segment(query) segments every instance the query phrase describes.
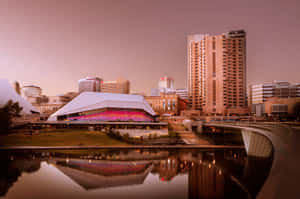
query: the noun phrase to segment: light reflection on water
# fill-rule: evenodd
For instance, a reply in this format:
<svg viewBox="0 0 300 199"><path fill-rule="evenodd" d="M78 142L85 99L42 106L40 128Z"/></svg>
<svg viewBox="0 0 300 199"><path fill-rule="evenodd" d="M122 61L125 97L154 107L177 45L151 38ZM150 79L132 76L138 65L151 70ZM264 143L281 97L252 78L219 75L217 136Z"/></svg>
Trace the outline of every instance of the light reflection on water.
<svg viewBox="0 0 300 199"><path fill-rule="evenodd" d="M247 157L244 150L220 150L216 151L190 150L128 150L124 151L110 150L92 151L59 151L53 152L49 151L23 152L1 152L1 159L0 195L5 198L110 198L215 198L248 198L257 194L267 176L271 163L271 159Z"/></svg>

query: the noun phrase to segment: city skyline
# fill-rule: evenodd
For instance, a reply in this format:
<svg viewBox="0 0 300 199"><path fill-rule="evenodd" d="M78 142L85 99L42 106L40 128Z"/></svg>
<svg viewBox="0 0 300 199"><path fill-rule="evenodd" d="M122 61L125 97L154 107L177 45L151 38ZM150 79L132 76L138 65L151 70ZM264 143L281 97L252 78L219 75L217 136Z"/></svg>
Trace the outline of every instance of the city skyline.
<svg viewBox="0 0 300 199"><path fill-rule="evenodd" d="M216 35L230 30L243 29L247 32L247 76L248 84L264 83L274 80L287 80L291 82L299 82L298 75L300 71L296 54L299 48L299 15L298 10L300 3L296 1L275 1L262 3L258 1L244 2L236 1L216 2L210 2L188 1L119 1L115 2L103 1L93 1L83 4L79 1L55 1L3 1L0 9L2 25L2 32L0 36L2 43L0 65L4 71L0 77L19 82L23 85L28 83L40 86L46 95L54 95L71 91L77 91L77 80L89 76L95 76L105 79L116 79L120 77L127 79L131 82L132 92L143 92L150 93L150 89L155 87L159 78L165 75L173 77L175 81L175 88L186 88L187 74L187 54L186 45L187 36L193 34L205 34Z"/></svg>

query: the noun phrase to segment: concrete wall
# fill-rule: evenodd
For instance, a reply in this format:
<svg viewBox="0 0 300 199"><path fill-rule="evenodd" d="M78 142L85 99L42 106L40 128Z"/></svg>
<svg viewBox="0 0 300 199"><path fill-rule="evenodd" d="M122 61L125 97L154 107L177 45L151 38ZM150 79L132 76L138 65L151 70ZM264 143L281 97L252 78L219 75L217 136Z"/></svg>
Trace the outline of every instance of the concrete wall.
<svg viewBox="0 0 300 199"><path fill-rule="evenodd" d="M148 130L142 129L115 129L115 131L118 131L122 136L127 133L131 137L139 137L148 138L150 134L151 136L151 137L155 135L155 133L157 137L164 136L168 135L168 129L152 129Z"/></svg>

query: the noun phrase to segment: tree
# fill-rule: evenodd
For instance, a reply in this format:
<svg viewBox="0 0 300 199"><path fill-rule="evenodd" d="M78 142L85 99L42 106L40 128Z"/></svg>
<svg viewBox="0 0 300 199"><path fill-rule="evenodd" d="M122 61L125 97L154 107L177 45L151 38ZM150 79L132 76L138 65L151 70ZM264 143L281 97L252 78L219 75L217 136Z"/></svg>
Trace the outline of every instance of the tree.
<svg viewBox="0 0 300 199"><path fill-rule="evenodd" d="M19 106L19 104L18 102L14 102L11 100L10 100L1 108L0 109L0 133L7 133L9 130L11 126L12 120L13 117L17 117L20 116L20 112L21 112L23 108Z"/></svg>
<svg viewBox="0 0 300 199"><path fill-rule="evenodd" d="M296 120L300 121L300 102L298 102L294 105L293 110L293 115L296 119Z"/></svg>

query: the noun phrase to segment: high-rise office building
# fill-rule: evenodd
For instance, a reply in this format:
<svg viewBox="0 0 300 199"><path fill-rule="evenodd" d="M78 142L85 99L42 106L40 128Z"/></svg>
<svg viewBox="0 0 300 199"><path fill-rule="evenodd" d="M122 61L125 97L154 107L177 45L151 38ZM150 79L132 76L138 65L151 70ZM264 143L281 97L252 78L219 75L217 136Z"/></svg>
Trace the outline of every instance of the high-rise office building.
<svg viewBox="0 0 300 199"><path fill-rule="evenodd" d="M249 89L249 98L250 104L258 104L263 103L268 100L267 99L272 97L285 98L289 98L300 97L300 83L292 84L286 81L274 81L271 83L267 83L261 84L251 85Z"/></svg>
<svg viewBox="0 0 300 199"><path fill-rule="evenodd" d="M103 81L101 87L101 92L111 93L115 93L128 94L130 93L130 82L127 80L125 80L120 78L114 81Z"/></svg>
<svg viewBox="0 0 300 199"><path fill-rule="evenodd" d="M88 77L89 78L85 78L81 79L78 81L79 85L79 93L86 92L100 92L101 90L101 84L102 80L101 79L96 77L92 78Z"/></svg>
<svg viewBox="0 0 300 199"><path fill-rule="evenodd" d="M214 36L201 34L192 35L188 36L188 87L189 107L193 110L199 110L203 113L212 114L242 114L247 112L246 87L246 33L242 30L238 30Z"/></svg>
<svg viewBox="0 0 300 199"><path fill-rule="evenodd" d="M174 87L174 82L173 78L166 76L162 77L161 77L158 83L158 87L156 88L152 88L151 91L151 96L160 96L160 93L176 93Z"/></svg>
<svg viewBox="0 0 300 199"><path fill-rule="evenodd" d="M165 76L161 78L160 79L158 84L158 88L173 89L174 89L174 80L171 78L167 76Z"/></svg>

